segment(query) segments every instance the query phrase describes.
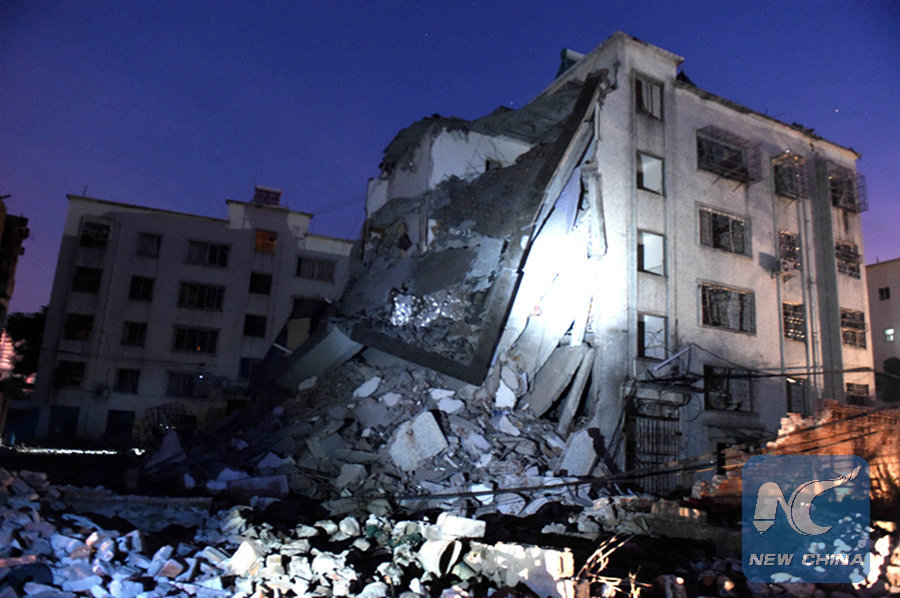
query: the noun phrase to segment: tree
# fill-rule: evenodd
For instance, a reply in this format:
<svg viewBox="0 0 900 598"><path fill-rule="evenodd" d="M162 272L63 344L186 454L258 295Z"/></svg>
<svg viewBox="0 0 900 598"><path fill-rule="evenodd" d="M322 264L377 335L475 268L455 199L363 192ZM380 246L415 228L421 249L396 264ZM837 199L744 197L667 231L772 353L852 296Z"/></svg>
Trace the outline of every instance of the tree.
<svg viewBox="0 0 900 598"><path fill-rule="evenodd" d="M27 313L19 312L13 313L8 316L5 328L13 343L16 356L12 374L25 378L35 373L37 368L47 311L47 306L43 306L39 312Z"/></svg>

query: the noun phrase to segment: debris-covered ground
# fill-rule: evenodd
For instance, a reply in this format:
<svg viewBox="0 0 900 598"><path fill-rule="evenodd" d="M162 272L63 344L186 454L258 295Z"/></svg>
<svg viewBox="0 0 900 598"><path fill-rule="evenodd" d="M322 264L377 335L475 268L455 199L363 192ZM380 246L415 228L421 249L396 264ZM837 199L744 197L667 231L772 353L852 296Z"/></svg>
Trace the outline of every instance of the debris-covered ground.
<svg viewBox="0 0 900 598"><path fill-rule="evenodd" d="M93 597L182 596L347 596L416 598L426 596L612 596L710 596L777 595L842 598L900 593L900 551L896 527L879 523L873 532L874 566L870 582L857 588L833 584L746 584L738 558L721 556L734 548L734 531L710 525L704 512L646 496L601 497L586 508L548 504L528 519L495 514L470 519L438 510L407 519L370 511L334 517L311 501L252 498L251 505L227 506L208 497L160 498L117 495L105 489L50 485L43 473L0 471L0 596Z"/></svg>

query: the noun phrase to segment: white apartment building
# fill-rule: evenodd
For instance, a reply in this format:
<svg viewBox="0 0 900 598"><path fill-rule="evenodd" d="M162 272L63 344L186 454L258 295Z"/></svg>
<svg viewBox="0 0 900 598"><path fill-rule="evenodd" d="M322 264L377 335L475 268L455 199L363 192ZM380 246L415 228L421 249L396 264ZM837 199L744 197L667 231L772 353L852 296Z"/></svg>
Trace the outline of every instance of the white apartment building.
<svg viewBox="0 0 900 598"><path fill-rule="evenodd" d="M872 334L873 355L875 370L884 371L884 361L890 358L900 358L900 340L897 333L900 332L900 257L867 265L865 269L868 281L868 287Z"/></svg>
<svg viewBox="0 0 900 598"><path fill-rule="evenodd" d="M375 288L370 306L360 298L364 283L342 300L352 338L479 385L505 350L527 376L531 393L550 354L564 345L589 344L593 359L586 399L578 412L583 426L596 429L605 444L605 458L632 468L694 455L773 434L786 412L810 413L823 398L863 404L874 390L865 269L861 268L861 212L866 208L863 181L856 171L858 154L795 124L790 125L700 89L678 71L682 57L619 32L585 55L567 51L568 68L530 103L516 112L502 109L474 121L432 117L402 130L386 149L380 176L369 183L366 252L385 288ZM531 175L560 139L569 143L549 170L539 205L526 197ZM501 222L527 201L539 206L515 230L504 230ZM480 345L460 332L457 344L436 350L431 339L453 339L464 323L481 336ZM463 312L459 297L471 297L486 288L485 310ZM591 107L578 98L593 73L602 79ZM433 280L424 266L439 263L445 280ZM581 110L585 117L566 130L561 124ZM468 278L455 277L458 263L469 268ZM380 306L392 300L395 309L386 316Z"/></svg>
<svg viewBox="0 0 900 598"><path fill-rule="evenodd" d="M308 233L312 215L280 206L280 191L258 187L251 202L227 200L227 218L220 219L70 195L68 211L50 303L33 399L26 404L12 406L22 437L31 434L51 442L85 439L123 442L146 435L159 426L204 426L247 399L247 384L257 363L262 359L293 314L300 317L314 305L336 298L346 279L351 242Z"/></svg>

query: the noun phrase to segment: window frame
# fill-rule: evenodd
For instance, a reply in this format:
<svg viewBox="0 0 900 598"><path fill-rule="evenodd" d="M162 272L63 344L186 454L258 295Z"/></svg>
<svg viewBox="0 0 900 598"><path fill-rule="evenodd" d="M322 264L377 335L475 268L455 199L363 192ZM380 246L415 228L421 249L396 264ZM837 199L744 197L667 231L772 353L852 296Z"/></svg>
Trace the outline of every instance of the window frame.
<svg viewBox="0 0 900 598"><path fill-rule="evenodd" d="M634 88L635 98L635 107L636 113L645 115L656 120L660 121L664 120L664 85L660 82L638 74L634 76L635 84ZM648 97L647 91L651 91Z"/></svg>
<svg viewBox="0 0 900 598"><path fill-rule="evenodd" d="M144 232L139 232L137 240L136 255L153 259L158 259L161 248L162 235L154 233Z"/></svg>
<svg viewBox="0 0 900 598"><path fill-rule="evenodd" d="M65 340L80 342L86 342L90 340L95 318L92 314L67 313L63 325L63 333L62 338ZM82 329L87 329L83 334L77 334ZM79 318L81 321L79 325Z"/></svg>
<svg viewBox="0 0 900 598"><path fill-rule="evenodd" d="M212 393L212 386L202 373L191 371L177 370L169 370L167 373L165 396L173 397L192 398L209 398Z"/></svg>
<svg viewBox="0 0 900 598"><path fill-rule="evenodd" d="M710 364L703 364L703 383L704 409L711 411L724 411L749 414L756 414L754 391L750 370L739 368L721 367ZM744 397L734 403L735 406L727 405L723 406L717 405L718 400L731 401L737 391L743 391ZM746 383L746 389L735 388Z"/></svg>
<svg viewBox="0 0 900 598"><path fill-rule="evenodd" d="M178 308L201 311L215 312L219 312L223 311L225 286L221 285L217 285L194 281L179 281L179 291L176 304Z"/></svg>
<svg viewBox="0 0 900 598"><path fill-rule="evenodd" d="M650 153L638 150L636 153L636 160L635 179L637 188L661 196L665 196L665 163L664 159ZM658 189L646 185L645 168L645 159L649 159L649 163L658 163L659 167L659 185Z"/></svg>
<svg viewBox="0 0 900 598"><path fill-rule="evenodd" d="M838 273L844 274L852 278L861 279L861 266L862 258L857 244L847 241L835 241L835 256L836 266Z"/></svg>
<svg viewBox="0 0 900 598"><path fill-rule="evenodd" d="M252 294L271 295L271 291L273 278L272 274L263 272L251 271L250 275L248 293ZM264 280L264 284L260 282Z"/></svg>
<svg viewBox="0 0 900 598"><path fill-rule="evenodd" d="M802 270L802 257L799 237L799 233L785 230L780 230L778 234L779 259L782 271Z"/></svg>
<svg viewBox="0 0 900 598"><path fill-rule="evenodd" d="M94 294L99 293L103 280L103 269L86 266L76 266L73 273L72 282L72 291ZM87 281L91 281L93 284L86 284Z"/></svg>
<svg viewBox="0 0 900 598"><path fill-rule="evenodd" d="M251 314L245 314L243 329L243 336L254 338L265 338L267 326L267 315ZM260 334L260 325L262 326Z"/></svg>
<svg viewBox="0 0 900 598"><path fill-rule="evenodd" d="M842 345L862 349L867 349L865 313L863 311L840 307L840 324Z"/></svg>
<svg viewBox="0 0 900 598"><path fill-rule="evenodd" d="M155 278L137 275L132 275L130 281L128 299L130 301L152 302L155 283Z"/></svg>
<svg viewBox="0 0 900 598"><path fill-rule="evenodd" d="M77 360L58 360L54 369L54 386L59 387L79 388L83 385L86 369L86 362Z"/></svg>
<svg viewBox="0 0 900 598"><path fill-rule="evenodd" d="M303 254L298 254L295 276L299 278L320 282L330 283L334 284L336 280L337 260L313 255ZM304 274L304 262L312 265L313 272L311 276Z"/></svg>
<svg viewBox="0 0 900 598"><path fill-rule="evenodd" d="M701 325L705 327L747 334L756 334L755 300L755 292L748 290L740 289L713 282L701 282L699 286L700 304L700 315ZM716 292L726 293L730 295L728 300L729 305L737 296L739 314L737 314L739 323L737 328L730 326L729 323L732 318L733 313L721 313L716 317L712 310L712 304L713 298L711 294ZM734 308L728 305L716 309L729 312ZM744 328L745 320L749 320L749 329ZM724 323L714 323L723 319ZM749 317L744 316L749 313Z"/></svg>
<svg viewBox="0 0 900 598"><path fill-rule="evenodd" d="M184 353L199 353L211 355L215 355L217 350L218 338L219 330L215 329L195 327L180 325L174 326L171 348L171 352Z"/></svg>
<svg viewBox="0 0 900 598"><path fill-rule="evenodd" d="M187 242L187 249L184 260L186 264L196 265L208 267L228 268L228 264L230 253L230 245L190 239Z"/></svg>
<svg viewBox="0 0 900 598"><path fill-rule="evenodd" d="M665 359L667 355L667 318L662 315L643 312L639 312L637 318L637 357L643 359L658 361ZM654 333L648 332L647 325L649 317L661 321L661 345L647 345L648 336Z"/></svg>
<svg viewBox="0 0 900 598"><path fill-rule="evenodd" d="M879 300L880 301L890 300L891 296L890 291L890 286L885 286L887 287L882 287L878 288Z"/></svg>
<svg viewBox="0 0 900 598"><path fill-rule="evenodd" d="M665 235L646 230L638 230L637 241L637 267L638 271L662 277L666 277L666 240ZM660 243L661 251L661 263L659 267L659 272L647 268L646 259L647 254L646 250L647 244L644 240L644 235L658 238Z"/></svg>
<svg viewBox="0 0 900 598"><path fill-rule="evenodd" d="M122 334L120 344L123 346L140 347L144 348L146 341L146 337L148 326L148 322L130 321L123 321ZM131 342L131 332L136 329L138 332L136 336L139 338L139 342Z"/></svg>
<svg viewBox="0 0 900 598"><path fill-rule="evenodd" d="M113 389L115 392L131 394L138 394L139 383L141 370L137 368L116 368L116 377Z"/></svg>
<svg viewBox="0 0 900 598"><path fill-rule="evenodd" d="M740 216L705 206L701 205L698 208L699 245L745 257L752 257L750 218ZM724 233L719 229L725 225L727 220L729 244L722 243L720 236ZM737 250L735 242L736 238L740 238L741 248ZM735 231L736 224L740 224L740 233L739 237ZM703 221L706 214L708 225Z"/></svg>
<svg viewBox="0 0 900 598"><path fill-rule="evenodd" d="M805 307L803 303L782 302L782 324L783 336L788 339L806 343L807 338L805 314Z"/></svg>
<svg viewBox="0 0 900 598"><path fill-rule="evenodd" d="M264 254L275 255L277 250L278 233L279 232L259 229L255 229L255 233L254 252Z"/></svg>
<svg viewBox="0 0 900 598"><path fill-rule="evenodd" d="M111 227L109 224L87 220L81 222L79 233L79 246L85 248L105 249L108 245L111 231Z"/></svg>

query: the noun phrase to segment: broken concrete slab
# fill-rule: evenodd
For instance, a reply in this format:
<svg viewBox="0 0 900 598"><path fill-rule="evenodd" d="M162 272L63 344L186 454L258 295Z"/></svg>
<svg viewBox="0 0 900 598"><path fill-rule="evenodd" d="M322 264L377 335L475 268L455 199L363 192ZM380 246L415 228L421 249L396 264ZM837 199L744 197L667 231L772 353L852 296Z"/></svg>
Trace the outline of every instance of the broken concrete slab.
<svg viewBox="0 0 900 598"><path fill-rule="evenodd" d="M577 432L570 436L565 449L556 468L557 472L564 475L577 476L584 476L589 474L596 464L599 457L595 447L595 437L599 432L595 429L585 429Z"/></svg>
<svg viewBox="0 0 900 598"><path fill-rule="evenodd" d="M312 377L321 377L325 372L329 371L348 360L361 350L364 346L352 340L341 330L331 323L314 331L308 339L289 355L285 356L278 365L274 374L274 378L280 387L290 390L296 390L299 384Z"/></svg>
<svg viewBox="0 0 900 598"><path fill-rule="evenodd" d="M523 399L523 404L531 408L536 416L541 416L549 410L570 383L572 378L582 361L587 350L585 344L575 347L557 347L544 365L537 373L532 390Z"/></svg>
<svg viewBox="0 0 900 598"><path fill-rule="evenodd" d="M412 420L402 423L397 429L389 449L390 455L397 467L404 471L409 471L416 468L422 461L439 453L449 446L434 417L430 412L426 411L421 413Z"/></svg>
<svg viewBox="0 0 900 598"><path fill-rule="evenodd" d="M353 398L365 398L370 396L375 392L382 381L380 377L374 376L355 389L353 393Z"/></svg>

